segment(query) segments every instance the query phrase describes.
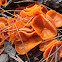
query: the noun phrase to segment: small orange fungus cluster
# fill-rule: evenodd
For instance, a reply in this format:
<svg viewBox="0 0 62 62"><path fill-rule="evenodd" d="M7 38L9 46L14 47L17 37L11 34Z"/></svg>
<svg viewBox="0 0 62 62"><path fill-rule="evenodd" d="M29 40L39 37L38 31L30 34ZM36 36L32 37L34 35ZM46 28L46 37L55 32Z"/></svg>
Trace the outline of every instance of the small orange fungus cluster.
<svg viewBox="0 0 62 62"><path fill-rule="evenodd" d="M62 15L59 13L53 10L49 10L44 6L41 4L32 4L26 7L21 7L14 9L16 10L20 10L19 12L15 11L14 13L15 17L14 18L6 19L2 17L0 17L0 32L2 32L4 33L0 33L0 45L1 47L4 43L4 41L5 37L8 42L11 41L12 44L15 44L15 48L17 52L21 55L27 54L25 53L28 52L36 46L39 45L40 49L40 51L43 51L44 52L43 56L45 59L49 56L47 55L50 55L56 51L56 45L58 45L58 49L62 44L62 41L57 41L57 39L51 39L54 38L56 35L57 37L58 32L57 32L56 28L62 27ZM58 62L62 56L62 46L58 51L58 60L57 58ZM1 0L1 1L5 3L2 3L1 2L2 6L5 4L6 4L6 0L5 1L5 2L3 1L5 0ZM48 57L49 62L50 62L51 58L53 55L49 58ZM55 62L55 58L53 58L53 62ZM2 31L6 30L8 31L4 32ZM51 47L52 49L51 53L50 54ZM6 38L7 37L9 38Z"/></svg>

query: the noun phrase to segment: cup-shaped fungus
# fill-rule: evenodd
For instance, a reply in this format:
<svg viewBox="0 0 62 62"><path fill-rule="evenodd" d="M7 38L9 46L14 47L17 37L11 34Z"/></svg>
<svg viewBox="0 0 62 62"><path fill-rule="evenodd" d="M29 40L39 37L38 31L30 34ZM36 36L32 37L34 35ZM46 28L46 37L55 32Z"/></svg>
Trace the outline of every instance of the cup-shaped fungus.
<svg viewBox="0 0 62 62"><path fill-rule="evenodd" d="M39 44L43 41L41 40L40 36L37 35L33 33L33 35L32 34L29 34L29 36L32 36L27 39L27 37L26 34L24 34L25 37L24 38L26 38L26 40L22 41L22 40L18 41L15 42L15 48L16 50L20 55L23 55L26 54L26 52L29 52L30 50ZM22 42L24 42L22 43ZM24 44L23 44L24 43Z"/></svg>
<svg viewBox="0 0 62 62"><path fill-rule="evenodd" d="M61 45L62 45L62 41L55 42L55 43L50 45L50 47L47 48L44 53L44 55L43 55L46 60L45 60L50 62L52 60L52 62L55 62L55 54L57 52L57 61L59 61L62 55L61 54L62 54L61 48L62 48ZM52 57L53 57L53 60L52 60ZM57 49L56 47L58 47ZM55 52L55 53L54 53ZM53 54L54 53L54 54Z"/></svg>
<svg viewBox="0 0 62 62"><path fill-rule="evenodd" d="M50 21L45 18L41 13L40 15L36 16L32 21L32 26L33 28L40 37L44 40L45 40L55 37L57 34L57 30L56 29Z"/></svg>
<svg viewBox="0 0 62 62"><path fill-rule="evenodd" d="M55 43L56 41L57 43L57 39L52 39L54 40L46 40L42 42L39 46L40 47L40 51L45 51L50 45Z"/></svg>
<svg viewBox="0 0 62 62"><path fill-rule="evenodd" d="M52 25L54 23L55 24L55 27L61 27L62 26L62 15L59 13L53 10L51 10L46 13L46 17L47 19L52 22ZM50 15L48 16L48 15ZM50 17L49 17L50 16ZM53 20L52 20L53 19Z"/></svg>

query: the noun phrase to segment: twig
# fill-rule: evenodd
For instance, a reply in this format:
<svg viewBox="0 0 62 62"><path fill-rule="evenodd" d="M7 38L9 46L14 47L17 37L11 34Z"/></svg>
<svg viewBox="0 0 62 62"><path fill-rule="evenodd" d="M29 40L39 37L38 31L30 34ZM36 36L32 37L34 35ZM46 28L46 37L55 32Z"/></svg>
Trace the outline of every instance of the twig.
<svg viewBox="0 0 62 62"><path fill-rule="evenodd" d="M31 21L33 21L31 20L35 17L33 16L23 27L23 28Z"/></svg>
<svg viewBox="0 0 62 62"><path fill-rule="evenodd" d="M58 30L62 30L62 29L55 29Z"/></svg>
<svg viewBox="0 0 62 62"><path fill-rule="evenodd" d="M8 3L3 7L7 7L12 1L13 0L9 0Z"/></svg>
<svg viewBox="0 0 62 62"><path fill-rule="evenodd" d="M50 62L52 62L55 55L54 54Z"/></svg>
<svg viewBox="0 0 62 62"><path fill-rule="evenodd" d="M13 26L13 25L9 27L1 32L0 31L0 35L2 33ZM6 25L6 27L7 27L7 26ZM4 26L4 28L5 28L5 27Z"/></svg>
<svg viewBox="0 0 62 62"><path fill-rule="evenodd" d="M57 62L58 52L58 50L55 55L55 62ZM58 42L57 40L56 51L58 48ZM58 35L59 37L59 34Z"/></svg>
<svg viewBox="0 0 62 62"><path fill-rule="evenodd" d="M4 46L1 50L0 48L0 55L4 50Z"/></svg>
<svg viewBox="0 0 62 62"><path fill-rule="evenodd" d="M54 46L54 44L51 48L51 49L48 55L47 62L48 62L48 59Z"/></svg>
<svg viewBox="0 0 62 62"><path fill-rule="evenodd" d="M13 56L9 56L19 62L23 62L21 61L17 58Z"/></svg>
<svg viewBox="0 0 62 62"><path fill-rule="evenodd" d="M5 12L15 17L17 17L17 16L9 12L4 10L4 9L0 7L0 9L1 9ZM27 19L23 18L22 18L18 17L23 20L27 20L28 21Z"/></svg>
<svg viewBox="0 0 62 62"><path fill-rule="evenodd" d="M55 54L62 46L62 44L59 48L48 57L44 60L41 62L43 62L48 58Z"/></svg>
<svg viewBox="0 0 62 62"><path fill-rule="evenodd" d="M17 55L16 56L21 62L25 62Z"/></svg>
<svg viewBox="0 0 62 62"><path fill-rule="evenodd" d="M20 10L4 10L6 11L10 11L8 12L15 11L22 11ZM1 10L0 9L0 11L1 11Z"/></svg>
<svg viewBox="0 0 62 62"><path fill-rule="evenodd" d="M6 30L1 32L0 34L4 32L11 31L16 31L16 29L12 29L14 30ZM21 31L30 31L32 30L20 29L18 30Z"/></svg>
<svg viewBox="0 0 62 62"><path fill-rule="evenodd" d="M0 44L3 42L5 41L3 40L5 40L10 36L16 32L14 32L12 33L6 37L6 38L1 41Z"/></svg>
<svg viewBox="0 0 62 62"><path fill-rule="evenodd" d="M7 19L8 19L12 18L10 17L5 14L0 14L3 16Z"/></svg>
<svg viewBox="0 0 62 62"><path fill-rule="evenodd" d="M41 61L45 58L43 58L39 61Z"/></svg>
<svg viewBox="0 0 62 62"><path fill-rule="evenodd" d="M48 41L52 40L59 37L62 37L62 35L58 36L57 36L53 38L46 40L43 42L41 44Z"/></svg>

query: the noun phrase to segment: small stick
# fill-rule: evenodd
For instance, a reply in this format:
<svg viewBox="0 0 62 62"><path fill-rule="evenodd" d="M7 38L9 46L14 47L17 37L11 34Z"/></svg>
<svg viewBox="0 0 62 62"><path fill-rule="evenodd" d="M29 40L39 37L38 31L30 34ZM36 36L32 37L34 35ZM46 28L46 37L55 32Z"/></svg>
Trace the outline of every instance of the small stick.
<svg viewBox="0 0 62 62"><path fill-rule="evenodd" d="M1 29L0 30L2 30L5 29L4 31L7 29L4 28L6 28L14 24L13 22L12 24L5 27Z"/></svg>
<svg viewBox="0 0 62 62"><path fill-rule="evenodd" d="M47 62L48 60L48 59L52 50L54 46L55 45L53 45L48 55Z"/></svg>
<svg viewBox="0 0 62 62"><path fill-rule="evenodd" d="M7 7L12 1L13 0L9 0L5 6L3 7Z"/></svg>
<svg viewBox="0 0 62 62"><path fill-rule="evenodd" d="M5 40L10 36L16 32L14 32L12 33L6 37L6 38L1 41L0 44L3 42L5 41L3 40Z"/></svg>
<svg viewBox="0 0 62 62"><path fill-rule="evenodd" d="M43 58L39 61L41 61L45 58Z"/></svg>
<svg viewBox="0 0 62 62"><path fill-rule="evenodd" d="M7 11L11 11L9 12L14 11L22 11L20 10L4 10ZM0 11L1 11L1 10L0 9Z"/></svg>
<svg viewBox="0 0 62 62"><path fill-rule="evenodd" d="M55 55L55 62L57 62L58 52L58 50ZM58 48L58 42L57 40L56 51ZM58 35L59 37L59 34Z"/></svg>
<svg viewBox="0 0 62 62"><path fill-rule="evenodd" d="M0 48L0 55L4 50L4 46L1 50Z"/></svg>
<svg viewBox="0 0 62 62"><path fill-rule="evenodd" d="M62 29L55 29L58 30L62 30Z"/></svg>
<svg viewBox="0 0 62 62"><path fill-rule="evenodd" d="M5 12L13 16L17 17L17 16L9 12L4 10L4 9L0 7L0 9L1 9ZM27 20L28 21L27 19L23 18L22 18L18 17L23 20Z"/></svg>
<svg viewBox="0 0 62 62"><path fill-rule="evenodd" d="M48 41L52 40L59 37L62 37L62 35L58 36L57 36L53 38L46 40L43 42L41 44Z"/></svg>
<svg viewBox="0 0 62 62"><path fill-rule="evenodd" d="M52 62L55 55L54 54L50 62Z"/></svg>
<svg viewBox="0 0 62 62"><path fill-rule="evenodd" d="M10 27L9 27L1 32L0 33L0 34L7 30L8 29L12 27L11 25Z"/></svg>
<svg viewBox="0 0 62 62"><path fill-rule="evenodd" d="M21 61L19 62L24 62L17 54L16 57Z"/></svg>
<svg viewBox="0 0 62 62"><path fill-rule="evenodd" d="M3 16L7 19L8 19L12 18L10 17L5 14L0 14Z"/></svg>
<svg viewBox="0 0 62 62"><path fill-rule="evenodd" d="M31 20L35 17L33 16L23 27L23 28L31 21L33 21Z"/></svg>
<svg viewBox="0 0 62 62"><path fill-rule="evenodd" d="M49 56L50 57L56 53L62 46L62 44L58 49ZM43 62L48 58L48 56L46 59L41 62Z"/></svg>
<svg viewBox="0 0 62 62"><path fill-rule="evenodd" d="M21 61L17 58L13 56L9 56L19 62L23 62Z"/></svg>
<svg viewBox="0 0 62 62"><path fill-rule="evenodd" d="M9 31L16 31L16 29L12 29L14 30L6 30L1 32L1 33ZM18 30L21 31L30 31L32 30L20 29Z"/></svg>

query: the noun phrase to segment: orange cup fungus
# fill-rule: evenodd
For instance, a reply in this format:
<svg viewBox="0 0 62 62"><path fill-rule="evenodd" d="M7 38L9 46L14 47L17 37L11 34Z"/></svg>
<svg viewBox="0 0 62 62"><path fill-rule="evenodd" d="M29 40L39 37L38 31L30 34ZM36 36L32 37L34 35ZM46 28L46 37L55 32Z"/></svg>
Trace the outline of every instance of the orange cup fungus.
<svg viewBox="0 0 62 62"><path fill-rule="evenodd" d="M40 47L40 51L45 51L50 45L55 43L56 41L57 43L57 39L53 39L55 40L48 40L50 41L46 40L44 41L38 46Z"/></svg>
<svg viewBox="0 0 62 62"><path fill-rule="evenodd" d="M55 24L55 27L61 27L62 25L62 15L57 12L53 10L51 10L47 12L46 15L47 19L53 23L51 24ZM52 22L51 20L52 18ZM51 17L48 17L49 16Z"/></svg>
<svg viewBox="0 0 62 62"><path fill-rule="evenodd" d="M44 40L45 40L55 37L57 35L57 31L55 27L53 26L51 22L46 19L41 13L40 15L36 16L32 21L32 26L33 28L40 37Z"/></svg>
<svg viewBox="0 0 62 62"><path fill-rule="evenodd" d="M50 44L50 47L49 47L45 50L44 55L43 55L46 60L50 62L53 56L56 54L53 54L56 51L56 46L58 46L58 48L59 48L57 52L58 54L57 55L59 56L57 57L57 61L59 61L62 55L62 50L61 49L62 49L62 47L60 47L62 45L62 41L55 42L54 44ZM55 57L53 58L52 62L55 62ZM50 57L48 58L48 60L46 58L48 57L49 54ZM60 48L59 47L60 47ZM51 51L51 52L50 52Z"/></svg>
<svg viewBox="0 0 62 62"><path fill-rule="evenodd" d="M38 35L34 36L34 35L29 38L25 40L27 41L23 41L24 45L23 46L22 41L16 41L15 44L15 48L18 53L22 55L26 54L28 52L33 48L38 45L43 41L41 39ZM25 38L26 38L26 37L25 36Z"/></svg>
<svg viewBox="0 0 62 62"><path fill-rule="evenodd" d="M25 8L27 9L22 10L20 13L21 17L25 18L26 17L28 18L26 19L31 19L33 15L34 16L35 16L39 14L44 14L45 15L48 10L47 9L47 8L42 5L38 4L33 4L27 7Z"/></svg>

